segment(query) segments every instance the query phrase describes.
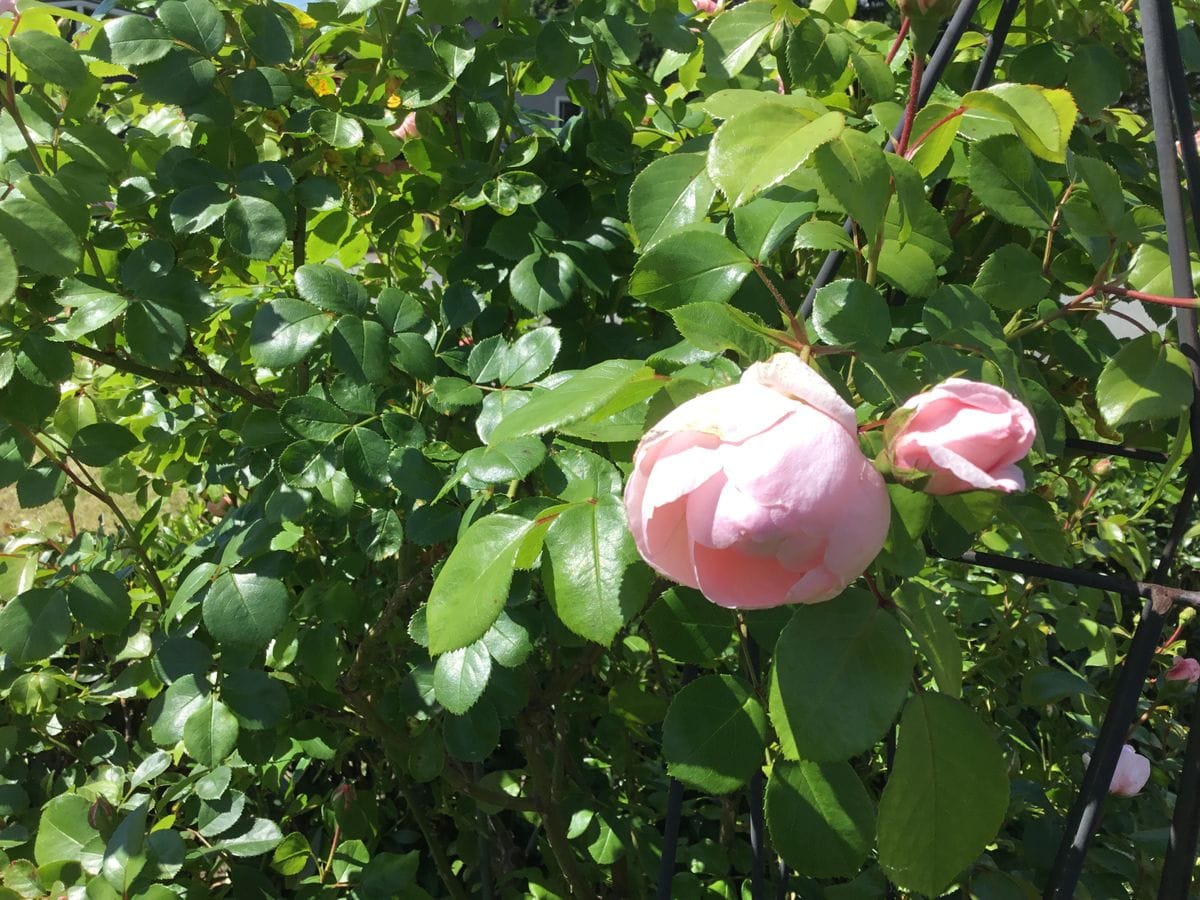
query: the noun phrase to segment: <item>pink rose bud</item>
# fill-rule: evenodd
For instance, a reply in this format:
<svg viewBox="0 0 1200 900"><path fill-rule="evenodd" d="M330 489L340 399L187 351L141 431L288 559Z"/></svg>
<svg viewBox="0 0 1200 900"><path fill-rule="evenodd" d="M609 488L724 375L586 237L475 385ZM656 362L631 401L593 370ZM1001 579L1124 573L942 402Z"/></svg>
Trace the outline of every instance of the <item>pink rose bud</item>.
<svg viewBox="0 0 1200 900"><path fill-rule="evenodd" d="M1190 684L1196 683L1200 678L1200 662L1193 658L1177 656L1173 658L1171 666L1164 675L1164 678L1170 681L1185 681Z"/></svg>
<svg viewBox="0 0 1200 900"><path fill-rule="evenodd" d="M1140 792L1149 779L1151 768L1150 761L1145 757L1137 753L1131 745L1125 744L1122 749L1109 788L1109 793L1124 797L1132 797ZM1091 754L1083 753L1084 765L1090 764Z"/></svg>
<svg viewBox="0 0 1200 900"><path fill-rule="evenodd" d="M16 0L0 0L0 15L7 14L18 15Z"/></svg>
<svg viewBox="0 0 1200 900"><path fill-rule="evenodd" d="M115 823L116 813L115 809L111 802L101 795L90 805L87 814L87 820L89 825L106 836L110 833Z"/></svg>
<svg viewBox="0 0 1200 900"><path fill-rule="evenodd" d="M695 397L671 412L645 435L637 449L625 493L627 515L638 550L652 567L675 581L700 590L712 603L731 608L762 608L823 601L836 596L870 564L882 546L890 524L890 504L884 481L859 448L854 411L819 374L792 354L778 354L749 368L739 383Z"/></svg>
<svg viewBox="0 0 1200 900"><path fill-rule="evenodd" d="M399 125L392 129L391 133L397 140L404 141L420 137L420 133L418 127L415 112L409 112L404 118Z"/></svg>
<svg viewBox="0 0 1200 900"><path fill-rule="evenodd" d="M714 14L720 11L723 7L723 0L692 0L693 5L697 12L709 14Z"/></svg>
<svg viewBox="0 0 1200 900"><path fill-rule="evenodd" d="M344 814L350 810L356 799L356 791L354 787L348 783L344 782L336 787L332 793L331 798L332 805L337 813Z"/></svg>
<svg viewBox="0 0 1200 900"><path fill-rule="evenodd" d="M902 477L904 469L931 475L923 489L929 494L944 495L976 489L987 489L1008 492L1024 489L1024 476L1014 463L1026 456L1035 439L1036 429L1033 417L1027 408L1002 388L958 378L951 378L906 402L889 421L887 431L887 452L892 466Z"/></svg>

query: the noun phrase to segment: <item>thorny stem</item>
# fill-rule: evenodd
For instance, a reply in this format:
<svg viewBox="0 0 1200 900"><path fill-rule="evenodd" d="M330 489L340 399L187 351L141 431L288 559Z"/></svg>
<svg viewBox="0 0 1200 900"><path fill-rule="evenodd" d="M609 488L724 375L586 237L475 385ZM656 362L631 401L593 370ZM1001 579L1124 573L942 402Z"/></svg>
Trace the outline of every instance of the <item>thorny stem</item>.
<svg viewBox="0 0 1200 900"><path fill-rule="evenodd" d="M910 19L906 17L901 22L897 35L886 56L886 63L890 65L902 45L904 40L907 35L911 25Z"/></svg>
<svg viewBox="0 0 1200 900"><path fill-rule="evenodd" d="M157 570L139 539L133 526L111 496L94 482L83 469L83 477L60 459L52 449L28 428L18 422L10 422L16 430L39 450L51 464L58 468L80 489L91 495L110 509L117 518L126 532L131 548L144 566L146 576L161 603L165 606L167 602L167 593L158 575Z"/></svg>
<svg viewBox="0 0 1200 900"><path fill-rule="evenodd" d="M1126 288L1114 283L1104 285L1101 289L1104 293L1128 299L1132 299L1180 308L1195 309L1200 309L1200 301L1194 298L1174 297L1151 294Z"/></svg>
<svg viewBox="0 0 1200 900"><path fill-rule="evenodd" d="M924 70L924 57L918 53L914 53L912 61L908 102L905 109L902 129L896 149L897 155L904 157L907 151L910 137L918 106L922 74Z"/></svg>
<svg viewBox="0 0 1200 900"><path fill-rule="evenodd" d="M772 295L789 324L798 344L803 348L808 348L811 344L804 325L791 310L786 300L765 272L759 261L753 259L752 264L759 277ZM804 349L801 349L801 355L805 356Z"/></svg>
<svg viewBox="0 0 1200 900"><path fill-rule="evenodd" d="M572 895L581 898L595 896L578 864L566 835L567 831L553 784L553 777L539 749L543 736L535 736L532 729L522 728L521 735L530 777L545 832L553 855Z"/></svg>

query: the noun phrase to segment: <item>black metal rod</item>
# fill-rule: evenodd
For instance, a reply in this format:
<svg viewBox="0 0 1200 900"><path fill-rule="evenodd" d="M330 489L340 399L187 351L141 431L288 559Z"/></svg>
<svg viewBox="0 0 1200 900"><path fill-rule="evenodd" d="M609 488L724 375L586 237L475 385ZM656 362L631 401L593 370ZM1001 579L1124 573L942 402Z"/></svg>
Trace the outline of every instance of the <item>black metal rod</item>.
<svg viewBox="0 0 1200 900"><path fill-rule="evenodd" d="M668 787L668 795L663 834L663 841L656 895L656 900L672 900L672 883L675 872L684 793L684 787L677 779L671 778ZM685 686L697 677L698 671L696 666L689 664L683 667L681 678L681 687Z"/></svg>
<svg viewBox="0 0 1200 900"><path fill-rule="evenodd" d="M1176 603L1200 608L1200 592L1178 589L1156 583L1135 581L1121 576L1057 566L1036 561L1009 557L983 552L968 551L956 558L931 554L950 561L957 561L986 568L1004 571L1117 593L1125 594L1149 600L1158 600L1165 608Z"/></svg>
<svg viewBox="0 0 1200 900"><path fill-rule="evenodd" d="M958 7L934 49L924 70L918 90L917 105L918 110L927 103L966 30L975 11L979 4L979 0L967 0ZM844 258L844 251L834 250L827 255L800 308L800 314L805 317L810 315L817 292L831 280ZM893 131L890 146L894 147L903 127L903 118ZM852 230L852 221L847 217L842 226L848 235Z"/></svg>
<svg viewBox="0 0 1200 900"><path fill-rule="evenodd" d="M766 900L765 861L765 847L764 794L765 788L764 777L761 767L756 769L749 781L747 796L749 811L749 835L752 857L751 880L751 900Z"/></svg>
<svg viewBox="0 0 1200 900"><path fill-rule="evenodd" d="M776 892L775 893L775 900L786 900L790 885L790 871L788 865L781 859L778 860Z"/></svg>
<svg viewBox="0 0 1200 900"><path fill-rule="evenodd" d="M1200 700L1199 696L1193 700L1192 717L1176 799L1167 850L1157 896L1162 900L1187 896L1190 892L1200 834ZM1195 129L1178 38L1171 7L1159 1L1152 10L1150 22L1145 19L1146 9L1142 10L1144 33L1156 26L1156 36L1147 39L1147 66L1151 65L1151 51L1161 52L1179 146L1187 181L1194 233L1200 238L1200 158L1194 137ZM1195 310L1180 310L1177 319L1180 340L1192 370L1194 395L1189 421L1193 442L1193 455L1188 481L1181 504L1190 505L1200 486L1200 458L1196 454L1196 437L1200 432L1200 351ZM1164 573L1171 565L1189 517L1178 510L1160 565ZM1181 258L1180 273L1186 272L1187 297L1192 289L1185 233L1183 251L1176 254ZM1173 289L1178 290L1175 262L1172 258ZM1156 149L1160 156L1160 179L1162 149L1156 140Z"/></svg>
<svg viewBox="0 0 1200 900"><path fill-rule="evenodd" d="M1005 0L988 37L984 53L972 84L972 90L981 90L990 84L997 63L1019 6L1020 0Z"/></svg>
<svg viewBox="0 0 1200 900"><path fill-rule="evenodd" d="M1137 711L1137 706L1161 633L1166 616L1147 600L1121 670L1077 798L1068 815L1065 829L1044 896L1048 900L1069 900L1073 898L1085 858L1124 743Z"/></svg>
<svg viewBox="0 0 1200 900"><path fill-rule="evenodd" d="M1177 787L1174 814L1158 894L1159 900L1175 900L1190 895L1198 838L1200 834L1200 692L1193 699L1192 715L1180 779Z"/></svg>
<svg viewBox="0 0 1200 900"><path fill-rule="evenodd" d="M1078 438L1067 438L1064 443L1066 449L1078 451L1082 454L1090 454L1106 456L1117 456L1134 460L1155 463L1166 463L1168 459L1167 455L1157 451L1147 450L1109 443Z"/></svg>
<svg viewBox="0 0 1200 900"><path fill-rule="evenodd" d="M675 871L684 789L682 783L675 779L671 779L669 784L665 826L664 827L662 852L661 856L656 900L672 900L672 883Z"/></svg>

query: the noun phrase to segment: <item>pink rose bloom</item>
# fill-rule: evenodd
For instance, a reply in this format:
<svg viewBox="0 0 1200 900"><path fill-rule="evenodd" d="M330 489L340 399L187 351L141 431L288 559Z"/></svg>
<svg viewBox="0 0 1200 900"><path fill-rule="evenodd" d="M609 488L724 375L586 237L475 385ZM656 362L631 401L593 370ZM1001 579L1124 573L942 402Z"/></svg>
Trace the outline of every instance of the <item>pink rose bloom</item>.
<svg viewBox="0 0 1200 900"><path fill-rule="evenodd" d="M405 141L420 137L420 133L418 127L415 112L409 112L404 118L398 126L392 129L391 134L398 140Z"/></svg>
<svg viewBox="0 0 1200 900"><path fill-rule="evenodd" d="M789 603L811 603L831 599L862 573L879 552L890 526L890 502L883 480L860 450L854 413L829 384L793 354L780 354L748 368L739 383L695 397L668 414L639 443L625 493L627 516L638 549L651 566L673 580L701 591L714 603L729 608L767 608Z"/></svg>
<svg viewBox="0 0 1200 900"><path fill-rule="evenodd" d="M723 7L721 0L692 0L693 5L697 12L712 14L719 12Z"/></svg>
<svg viewBox="0 0 1200 900"><path fill-rule="evenodd" d="M1172 661L1172 665L1164 675L1165 679L1172 681L1185 681L1190 684L1196 683L1200 678L1200 662L1195 659L1176 656Z"/></svg>
<svg viewBox="0 0 1200 900"><path fill-rule="evenodd" d="M1109 787L1109 793L1123 797L1132 797L1140 792L1149 779L1151 768L1150 761L1145 757L1137 753L1130 744L1124 744ZM1083 753L1084 765L1090 764L1091 754Z"/></svg>
<svg viewBox="0 0 1200 900"><path fill-rule="evenodd" d="M1035 421L1028 409L1002 388L958 378L952 378L909 400L894 415L888 431L888 454L894 469L919 471L932 475L923 489L929 494L944 495L976 489L987 489L1008 492L1024 489L1024 476L1015 463L1026 456L1036 437Z"/></svg>

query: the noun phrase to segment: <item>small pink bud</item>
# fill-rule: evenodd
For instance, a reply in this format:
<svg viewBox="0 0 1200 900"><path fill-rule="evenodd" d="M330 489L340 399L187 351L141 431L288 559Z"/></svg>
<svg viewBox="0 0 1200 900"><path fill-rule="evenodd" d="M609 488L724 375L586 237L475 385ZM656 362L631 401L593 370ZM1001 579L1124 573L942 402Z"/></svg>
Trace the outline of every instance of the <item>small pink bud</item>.
<svg viewBox="0 0 1200 900"><path fill-rule="evenodd" d="M1109 458L1104 458L1095 461L1091 467L1092 474L1098 477L1102 477L1108 474L1112 467L1112 460Z"/></svg>
<svg viewBox="0 0 1200 900"><path fill-rule="evenodd" d="M1177 656L1173 658L1171 666L1164 675L1164 678L1170 681L1185 681L1190 684L1196 683L1200 678L1200 662L1193 658Z"/></svg>
<svg viewBox="0 0 1200 900"><path fill-rule="evenodd" d="M723 0L692 0L693 5L697 12L713 15L721 11L724 4Z"/></svg>
<svg viewBox="0 0 1200 900"><path fill-rule="evenodd" d="M1150 761L1145 757L1137 753L1131 745L1125 744L1118 759L1109 788L1109 793L1123 797L1132 797L1140 792L1149 779L1151 768ZM1083 753L1084 765L1090 764L1091 753Z"/></svg>
<svg viewBox="0 0 1200 900"><path fill-rule="evenodd" d="M1027 455L1035 440L1036 426L1032 415L1026 407L1001 387L959 378L952 378L909 400L893 415L887 430L887 454L894 471L903 476L904 470L931 475L924 489L926 493L944 495L979 489L1011 492L1025 489L1024 476L1015 463Z"/></svg>
<svg viewBox="0 0 1200 900"><path fill-rule="evenodd" d="M331 801L335 811L340 814L344 814L349 811L356 799L356 792L354 787L348 783L344 782L337 786L332 793Z"/></svg>
<svg viewBox="0 0 1200 900"><path fill-rule="evenodd" d="M710 601L727 608L769 608L791 603L815 603L831 599L862 574L884 544L890 521L890 499L881 476L864 456L859 445L854 411L828 382L795 355L782 353L750 367L738 383L691 398L659 421L639 442L623 499L636 548L651 566L674 581L700 590Z"/></svg>
<svg viewBox="0 0 1200 900"><path fill-rule="evenodd" d="M18 15L16 0L0 0L0 16L7 13L16 16Z"/></svg>
<svg viewBox="0 0 1200 900"><path fill-rule="evenodd" d="M415 112L409 112L404 118L399 125L392 129L391 134L398 140L405 141L420 137L420 133L418 127Z"/></svg>
<svg viewBox="0 0 1200 900"><path fill-rule="evenodd" d="M112 804L103 796L99 796L88 809L87 816L88 824L94 829L106 836L110 833L115 821L115 810Z"/></svg>

